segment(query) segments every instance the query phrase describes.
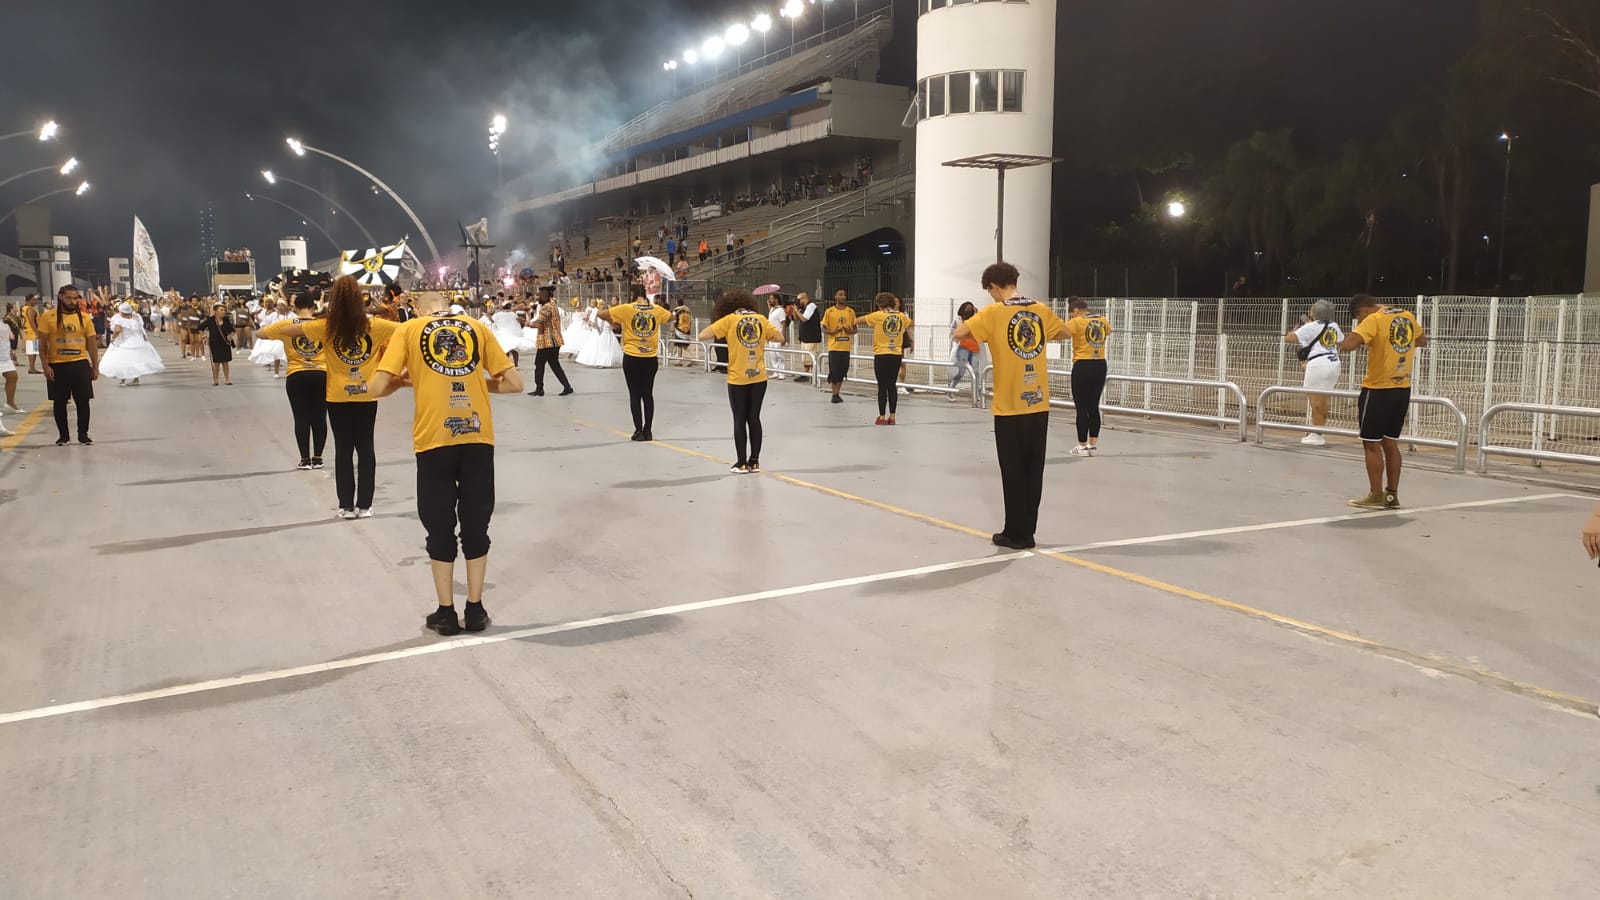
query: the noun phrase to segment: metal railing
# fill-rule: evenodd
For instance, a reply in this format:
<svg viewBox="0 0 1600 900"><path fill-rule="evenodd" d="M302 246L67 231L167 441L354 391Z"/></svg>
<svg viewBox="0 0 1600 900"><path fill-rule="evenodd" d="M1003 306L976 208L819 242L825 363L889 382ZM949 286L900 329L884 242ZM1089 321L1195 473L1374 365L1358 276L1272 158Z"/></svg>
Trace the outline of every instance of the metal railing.
<svg viewBox="0 0 1600 900"><path fill-rule="evenodd" d="M1360 391L1276 385L1263 390L1257 401L1256 430L1255 442L1259 445L1263 443L1265 430L1294 431L1346 437L1360 437L1359 430L1330 426L1317 426L1302 422L1293 423L1268 421L1266 417L1266 402L1269 397L1282 395L1322 396L1355 399L1360 396ZM1443 407L1457 419L1457 439L1452 440L1413 435L1401 435L1400 442L1416 446L1427 446L1453 450L1455 454L1455 469L1464 471L1469 440L1469 427L1467 415L1447 397L1411 396L1410 405Z"/></svg>
<svg viewBox="0 0 1600 900"><path fill-rule="evenodd" d="M820 360L816 353L794 347L782 346L768 346L763 349L767 359L766 371L771 375L775 374L810 378L814 386L821 378ZM663 341L664 348L663 359L668 366L673 362L685 361L702 365L706 372L714 372L727 364L718 359L717 353L718 343L694 340L671 339ZM796 355L808 359L813 367L811 371L788 367L784 358ZM677 351L686 350L691 347L698 348L698 355L693 355ZM781 361L777 366L772 364L772 355L777 355Z"/></svg>
<svg viewBox="0 0 1600 900"><path fill-rule="evenodd" d="M1490 440L1490 424L1495 417L1508 412L1520 412L1533 413L1537 418L1544 415L1600 418L1600 408L1518 403L1503 403L1493 405L1486 409L1479 422L1478 433L1479 444L1477 453L1476 468L1480 474L1486 473L1488 468L1488 456L1493 455L1509 456L1538 461L1552 461L1596 465L1600 465L1600 456L1568 453L1541 449L1537 446L1529 449L1492 444ZM1541 425L1535 424L1535 435L1540 431Z"/></svg>
<svg viewBox="0 0 1600 900"><path fill-rule="evenodd" d="M977 374L969 364L962 363L958 364L948 360L932 360L909 358L902 358L902 364L908 366L925 366L948 372L950 368L959 366L967 373L972 395L971 403L972 407L982 407L982 396ZM896 388L921 393L933 393L958 396L968 389L959 387L952 388L946 385L911 382L901 382L896 380ZM875 378L866 378L847 374L844 381L848 383L872 385L876 386L877 382ZM874 355L852 353L850 357L852 362L861 361L871 364L876 360ZM856 371L853 365L851 371Z"/></svg>
<svg viewBox="0 0 1600 900"><path fill-rule="evenodd" d="M673 338L663 341L663 351L662 356L666 365L676 362L688 362L702 365L706 372L712 371L712 364L715 357L711 344L699 341ZM687 351L691 347L698 348L698 354L692 355L686 352L675 352L679 350Z"/></svg>
<svg viewBox="0 0 1600 900"><path fill-rule="evenodd" d="M1117 415L1160 418L1214 425L1238 429L1240 443L1247 441L1248 404L1243 390L1236 384L1226 381L1212 381L1196 379L1121 375L1107 375L1107 385L1115 382L1150 385L1163 385L1217 390L1224 399L1219 405L1219 414L1215 415L1103 404L1100 408L1102 412ZM994 367L990 365L984 367L980 380L982 397L992 396L991 383ZM1075 409L1075 402L1054 395L1050 401L1051 407ZM1238 416L1228 416L1224 407L1226 395L1235 399L1239 412ZM1047 376L1070 377L1070 369L1047 369Z"/></svg>

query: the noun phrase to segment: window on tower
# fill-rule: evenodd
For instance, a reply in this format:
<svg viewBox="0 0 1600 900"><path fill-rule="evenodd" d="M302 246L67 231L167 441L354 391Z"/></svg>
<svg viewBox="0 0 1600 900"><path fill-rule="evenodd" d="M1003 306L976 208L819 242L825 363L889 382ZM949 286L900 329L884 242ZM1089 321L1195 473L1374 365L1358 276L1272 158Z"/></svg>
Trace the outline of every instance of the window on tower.
<svg viewBox="0 0 1600 900"><path fill-rule="evenodd" d="M962 114L971 112L972 108L971 99L971 72L957 72L949 75L949 114Z"/></svg>
<svg viewBox="0 0 1600 900"><path fill-rule="evenodd" d="M978 70L944 73L919 80L915 109L916 119L985 112L1023 113L1025 70Z"/></svg>

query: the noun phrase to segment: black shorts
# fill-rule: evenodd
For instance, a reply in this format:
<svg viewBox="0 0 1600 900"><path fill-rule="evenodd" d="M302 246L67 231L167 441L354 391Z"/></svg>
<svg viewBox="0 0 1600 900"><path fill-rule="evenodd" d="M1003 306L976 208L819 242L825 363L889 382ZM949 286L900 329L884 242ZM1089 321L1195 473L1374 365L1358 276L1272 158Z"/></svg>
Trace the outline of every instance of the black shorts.
<svg viewBox="0 0 1600 900"><path fill-rule="evenodd" d="M1361 440L1368 442L1376 442L1384 439L1399 440L1403 432L1410 405L1411 388L1372 389L1363 387L1360 392L1358 403L1358 417Z"/></svg>
<svg viewBox="0 0 1600 900"><path fill-rule="evenodd" d="M840 384L844 382L848 374L851 361L851 351L828 351L828 383L833 384Z"/></svg>

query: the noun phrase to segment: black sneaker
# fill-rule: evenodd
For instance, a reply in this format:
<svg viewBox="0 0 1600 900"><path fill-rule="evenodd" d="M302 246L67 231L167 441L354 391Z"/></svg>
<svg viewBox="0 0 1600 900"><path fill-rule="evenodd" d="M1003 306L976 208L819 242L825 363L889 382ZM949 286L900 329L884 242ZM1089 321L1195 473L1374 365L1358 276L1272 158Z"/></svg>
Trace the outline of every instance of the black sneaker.
<svg viewBox="0 0 1600 900"><path fill-rule="evenodd" d="M464 629L468 632L482 632L490 625L491 619L481 602L477 603L468 602L465 606L464 615Z"/></svg>
<svg viewBox="0 0 1600 900"><path fill-rule="evenodd" d="M427 628L443 636L452 636L460 633L461 630L454 607L439 607L436 611L426 617L425 624Z"/></svg>
<svg viewBox="0 0 1600 900"><path fill-rule="evenodd" d="M576 392L570 386L565 388L560 392L559 396L566 396L571 395Z"/></svg>
<svg viewBox="0 0 1600 900"><path fill-rule="evenodd" d="M60 447L68 445L70 443L69 439L65 438L60 438L55 442L55 446Z"/></svg>
<svg viewBox="0 0 1600 900"><path fill-rule="evenodd" d="M630 440L634 442L640 442L643 438L643 429L636 428L631 437Z"/></svg>
<svg viewBox="0 0 1600 900"><path fill-rule="evenodd" d="M78 442L80 445L89 446L93 444L92 439L87 435L83 435L79 437Z"/></svg>
<svg viewBox="0 0 1600 900"><path fill-rule="evenodd" d="M1034 548L1036 545L1034 541L1030 539L1026 541L1015 539L1003 533L995 533L992 537L992 542L995 546L1007 549L1016 550L1025 550Z"/></svg>
<svg viewBox="0 0 1600 900"><path fill-rule="evenodd" d="M841 404L844 402L841 396L837 395L834 395L831 400L831 403L836 404Z"/></svg>
<svg viewBox="0 0 1600 900"><path fill-rule="evenodd" d="M324 463L322 457L313 457L311 460L311 468L315 470L319 470L324 468Z"/></svg>
<svg viewBox="0 0 1600 900"><path fill-rule="evenodd" d="M639 441L643 442L653 442L653 431L647 428L640 433Z"/></svg>
<svg viewBox="0 0 1600 900"><path fill-rule="evenodd" d="M313 468L311 459L307 458L303 458L297 466L297 470L310 470Z"/></svg>
<svg viewBox="0 0 1600 900"><path fill-rule="evenodd" d="M528 396L542 397L546 395L542 389L536 389L536 390L528 392L527 393Z"/></svg>

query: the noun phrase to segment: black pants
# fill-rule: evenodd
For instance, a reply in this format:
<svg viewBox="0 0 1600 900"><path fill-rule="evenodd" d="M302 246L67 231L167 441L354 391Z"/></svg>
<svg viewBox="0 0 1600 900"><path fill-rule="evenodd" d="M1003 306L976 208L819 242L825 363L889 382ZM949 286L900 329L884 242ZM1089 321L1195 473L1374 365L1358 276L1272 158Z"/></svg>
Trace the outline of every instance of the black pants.
<svg viewBox="0 0 1600 900"><path fill-rule="evenodd" d="M285 388L293 413L295 437L302 460L322 457L328 434L328 427L325 409L326 372L307 370L290 374L285 380Z"/></svg>
<svg viewBox="0 0 1600 900"><path fill-rule="evenodd" d="M630 407L636 430L650 431L653 425L654 407L653 388L659 367L657 358L625 355L622 367L629 394Z"/></svg>
<svg viewBox="0 0 1600 900"><path fill-rule="evenodd" d="M828 351L828 358L829 364L828 379L829 384L842 384L847 377L851 360L849 350L844 351Z"/></svg>
<svg viewBox="0 0 1600 900"><path fill-rule="evenodd" d="M551 368L564 389L570 389L570 384L561 365L559 354L559 348L555 347L537 349L535 359L535 392L543 392L545 369L547 365Z"/></svg>
<svg viewBox="0 0 1600 900"><path fill-rule="evenodd" d="M1031 542L1034 538L1042 495L1049 416L1048 412L993 417L998 460L1001 473L1005 512L1005 523L1002 533L1019 542Z"/></svg>
<svg viewBox="0 0 1600 900"><path fill-rule="evenodd" d="M734 422L734 438L738 465L744 465L759 462L763 438L763 433L760 415L767 387L766 380L746 385L728 385L728 394Z"/></svg>
<svg viewBox="0 0 1600 900"><path fill-rule="evenodd" d="M340 509L370 509L373 501L376 463L374 444L375 421L378 405L377 401L327 403L327 419L333 434L336 490Z"/></svg>
<svg viewBox="0 0 1600 900"><path fill-rule="evenodd" d="M903 357L899 355L882 354L874 356L874 368L878 391L878 407L880 416L896 414L897 408L897 380Z"/></svg>
<svg viewBox="0 0 1600 900"><path fill-rule="evenodd" d="M1107 378L1107 362L1103 360L1080 360L1073 363L1071 371L1071 393L1076 412L1076 424L1078 443L1083 446L1092 437L1097 439L1100 433L1102 421L1100 405Z"/></svg>
<svg viewBox="0 0 1600 900"><path fill-rule="evenodd" d="M715 357L717 365L713 366L713 371L717 373L727 373L728 352L728 347L725 339L716 339L713 341Z"/></svg>
<svg viewBox="0 0 1600 900"><path fill-rule="evenodd" d="M417 454L417 499L419 518L426 531L426 550L431 561L454 562L457 556L457 523L460 529L459 546L466 559L473 560L486 556L490 547L488 529L495 502L493 444L474 443L442 447Z"/></svg>
<svg viewBox="0 0 1600 900"><path fill-rule="evenodd" d="M76 407L76 422L79 441L87 439L90 420L90 401L93 396L93 372L87 359L52 364L53 379L47 384L47 394L54 404L53 409L59 440L66 442L69 438L67 408L69 399Z"/></svg>

